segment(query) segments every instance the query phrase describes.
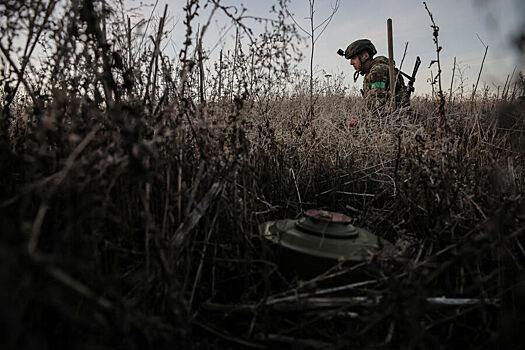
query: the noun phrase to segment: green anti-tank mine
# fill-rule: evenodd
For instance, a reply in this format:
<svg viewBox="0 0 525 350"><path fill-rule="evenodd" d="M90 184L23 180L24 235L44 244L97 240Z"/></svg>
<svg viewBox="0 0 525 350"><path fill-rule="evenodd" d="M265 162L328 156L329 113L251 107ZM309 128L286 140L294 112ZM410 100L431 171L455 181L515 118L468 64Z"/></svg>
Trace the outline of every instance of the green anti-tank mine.
<svg viewBox="0 0 525 350"><path fill-rule="evenodd" d="M394 252L394 248L391 243L373 234L362 228L357 227L351 224L351 218L343 214L321 210L307 210L299 220L287 219L267 222L261 225L261 235L277 246L280 251L281 260L280 266L301 276L311 276L324 271L338 262L343 261L351 263L358 263L369 259L376 254L388 254Z"/></svg>

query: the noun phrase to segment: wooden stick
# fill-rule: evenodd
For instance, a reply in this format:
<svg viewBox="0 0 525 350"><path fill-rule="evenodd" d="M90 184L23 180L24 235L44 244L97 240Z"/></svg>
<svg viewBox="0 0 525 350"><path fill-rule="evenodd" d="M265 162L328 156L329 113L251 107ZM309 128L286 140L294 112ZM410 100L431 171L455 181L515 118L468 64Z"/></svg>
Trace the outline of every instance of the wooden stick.
<svg viewBox="0 0 525 350"><path fill-rule="evenodd" d="M394 70L394 60L393 43L392 20L390 17L387 21L387 32L388 44L389 66L389 78L390 86L391 102L391 106L393 110L395 98L395 93Z"/></svg>

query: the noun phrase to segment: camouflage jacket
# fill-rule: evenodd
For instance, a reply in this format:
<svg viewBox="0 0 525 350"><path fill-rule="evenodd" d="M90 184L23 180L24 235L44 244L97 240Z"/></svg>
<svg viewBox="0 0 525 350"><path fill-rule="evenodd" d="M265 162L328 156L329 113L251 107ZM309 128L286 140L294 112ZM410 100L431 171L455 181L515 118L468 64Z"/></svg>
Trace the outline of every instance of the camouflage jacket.
<svg viewBox="0 0 525 350"><path fill-rule="evenodd" d="M373 111L380 109L388 105L390 97L389 68L388 59L383 56L378 56L372 60L369 70L364 74L363 87L363 96L364 96L367 109ZM406 86L402 75L398 73L397 67L395 70L395 76L397 76L397 81L395 93L396 108L404 107L408 107L410 104Z"/></svg>

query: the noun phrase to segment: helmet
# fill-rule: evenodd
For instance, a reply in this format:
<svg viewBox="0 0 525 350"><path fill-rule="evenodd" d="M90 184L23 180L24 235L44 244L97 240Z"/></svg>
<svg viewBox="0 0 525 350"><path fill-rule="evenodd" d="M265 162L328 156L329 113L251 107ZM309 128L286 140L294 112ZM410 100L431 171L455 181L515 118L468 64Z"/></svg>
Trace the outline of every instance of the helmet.
<svg viewBox="0 0 525 350"><path fill-rule="evenodd" d="M344 53L345 59L349 59L353 57L366 50L370 51L371 56L374 56L377 52L376 48L375 47L370 40L366 39L361 39L353 42L347 47L345 52Z"/></svg>

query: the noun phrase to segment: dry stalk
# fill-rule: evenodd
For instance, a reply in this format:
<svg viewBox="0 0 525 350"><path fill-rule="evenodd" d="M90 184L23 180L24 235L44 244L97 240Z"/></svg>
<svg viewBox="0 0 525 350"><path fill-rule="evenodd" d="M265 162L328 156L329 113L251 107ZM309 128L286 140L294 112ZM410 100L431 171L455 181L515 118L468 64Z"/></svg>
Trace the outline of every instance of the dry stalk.
<svg viewBox="0 0 525 350"><path fill-rule="evenodd" d="M432 60L430 63L429 68L434 64L437 63L438 70L436 75L433 79L433 84L437 79L438 85L438 112L440 119L440 132L447 132L450 130L447 121L445 113L445 99L444 94L442 89L441 76L440 56L440 52L442 48L439 44L438 38L439 36L439 28L435 22L432 14L428 8L426 2L423 3L432 23L431 27L433 30L433 39L436 49L436 60Z"/></svg>
<svg viewBox="0 0 525 350"><path fill-rule="evenodd" d="M482 44L484 46L485 50L480 69L476 82L475 86L472 93L471 102L471 109L472 111L475 96L480 78L481 76L483 67L488 50L488 46L484 44L478 34L476 34L478 38Z"/></svg>
<svg viewBox="0 0 525 350"><path fill-rule="evenodd" d="M450 105L452 98L453 87L454 77L456 65L456 57L454 57L454 60L452 74L451 83L449 93L449 105Z"/></svg>
<svg viewBox="0 0 525 350"><path fill-rule="evenodd" d="M289 12L287 11L288 16L292 19L296 26L310 38L310 76L309 80L310 90L310 106L309 110L310 116L310 122L312 122L314 118L314 55L316 42L326 29L338 10L340 5L340 0L335 0L335 3L331 5L331 12L320 24L316 25L314 21L315 7L315 0L309 0L309 16L308 18L310 26L309 30L304 29L296 20L294 16Z"/></svg>
<svg viewBox="0 0 525 350"><path fill-rule="evenodd" d="M168 5L166 4L164 9L164 13L160 20L156 37L154 43L154 50L150 62L147 76L146 89L144 97L144 102L147 100L152 101L155 97L157 70L158 72L158 56L160 53L160 46L164 28L164 24L167 16L167 11ZM151 97L149 92L150 90L150 84L151 86ZM153 81L151 76L153 73Z"/></svg>

